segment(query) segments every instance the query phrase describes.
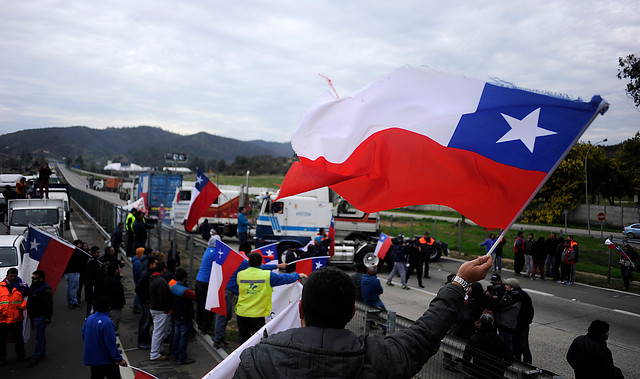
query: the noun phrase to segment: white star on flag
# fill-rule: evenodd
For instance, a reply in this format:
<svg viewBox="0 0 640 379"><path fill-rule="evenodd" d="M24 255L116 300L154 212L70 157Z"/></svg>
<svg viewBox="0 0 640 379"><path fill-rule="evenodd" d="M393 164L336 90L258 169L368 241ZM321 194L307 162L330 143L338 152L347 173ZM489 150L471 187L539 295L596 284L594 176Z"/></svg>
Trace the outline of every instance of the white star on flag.
<svg viewBox="0 0 640 379"><path fill-rule="evenodd" d="M31 244L31 248L32 250L36 250L37 252L40 242L39 244L35 238L34 238L33 242Z"/></svg>
<svg viewBox="0 0 640 379"><path fill-rule="evenodd" d="M204 179L200 176L197 176L196 181L196 185L201 183L203 180Z"/></svg>
<svg viewBox="0 0 640 379"><path fill-rule="evenodd" d="M316 265L315 269L318 269L323 267L323 264L319 261L314 264Z"/></svg>
<svg viewBox="0 0 640 379"><path fill-rule="evenodd" d="M273 250L270 249L265 252L267 256L268 255L272 255L273 254Z"/></svg>
<svg viewBox="0 0 640 379"><path fill-rule="evenodd" d="M536 140L537 137L552 135L557 134L556 132L545 129L538 126L540 108L537 108L521 120L516 119L501 112L501 114L509 124L511 128L508 132L499 139L496 143L519 140L533 153Z"/></svg>

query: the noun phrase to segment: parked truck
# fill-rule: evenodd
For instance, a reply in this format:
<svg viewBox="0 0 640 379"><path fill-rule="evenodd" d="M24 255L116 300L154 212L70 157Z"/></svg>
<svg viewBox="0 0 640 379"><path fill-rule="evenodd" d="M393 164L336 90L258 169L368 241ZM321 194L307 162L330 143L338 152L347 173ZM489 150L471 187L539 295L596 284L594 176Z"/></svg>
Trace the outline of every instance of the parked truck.
<svg viewBox="0 0 640 379"><path fill-rule="evenodd" d="M8 234L14 235L23 234L27 229L30 223L41 227L48 231L61 237L64 237L64 201L61 199L15 199L9 201L8 210Z"/></svg>
<svg viewBox="0 0 640 379"><path fill-rule="evenodd" d="M153 214L157 214L158 208L163 207L167 207L172 201L175 196L176 188L181 187L182 181L182 175L172 173L150 172L140 174L139 177L137 196L139 198L143 198L147 209Z"/></svg>
<svg viewBox="0 0 640 379"><path fill-rule="evenodd" d="M261 206L256 226L256 246L261 246L279 241L278 250L279 254L290 247L305 246L322 228L327 232L330 228L331 221L333 218L336 237L334 255L329 259L332 264L350 264L362 262L373 254L379 233L379 217L377 213L370 214L359 210L352 206L344 199L328 188L326 187L294 196L283 198L276 201L276 194L268 193L261 196Z"/></svg>
<svg viewBox="0 0 640 379"><path fill-rule="evenodd" d="M119 185L122 181L122 179L121 178L107 177L105 180L103 188L104 191L113 192L114 192L118 191Z"/></svg>
<svg viewBox="0 0 640 379"><path fill-rule="evenodd" d="M243 186L220 186L221 193L218 197L210 206L199 220L193 230L189 230L189 232L197 232L198 227L207 219L209 224L213 226L218 235L234 237L237 233L237 220L239 207L244 206L249 206L248 196ZM171 205L171 213L174 224L184 224L193 189L194 182L184 182L179 194L175 196Z"/></svg>

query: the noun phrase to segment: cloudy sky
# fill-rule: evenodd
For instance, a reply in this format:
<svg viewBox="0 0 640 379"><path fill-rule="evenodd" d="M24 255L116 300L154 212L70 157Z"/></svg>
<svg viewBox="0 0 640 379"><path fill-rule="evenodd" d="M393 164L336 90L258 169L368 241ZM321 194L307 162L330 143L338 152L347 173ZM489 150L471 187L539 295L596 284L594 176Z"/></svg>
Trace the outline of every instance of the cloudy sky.
<svg viewBox="0 0 640 379"><path fill-rule="evenodd" d="M185 1L30 1L0 0L0 134L31 128L80 125L96 128L149 125L186 135L201 131L242 140L289 141L303 113L329 85L318 73L330 78L340 96L345 96L386 73L404 65L421 66L484 80L498 78L521 87L560 93L587 100L597 93L610 102L610 110L594 122L583 137L583 141L608 138L610 143L622 142L640 130L640 112L624 92L625 82L617 79L618 57L640 52L640 1L488 1L458 2L430 1Z"/></svg>

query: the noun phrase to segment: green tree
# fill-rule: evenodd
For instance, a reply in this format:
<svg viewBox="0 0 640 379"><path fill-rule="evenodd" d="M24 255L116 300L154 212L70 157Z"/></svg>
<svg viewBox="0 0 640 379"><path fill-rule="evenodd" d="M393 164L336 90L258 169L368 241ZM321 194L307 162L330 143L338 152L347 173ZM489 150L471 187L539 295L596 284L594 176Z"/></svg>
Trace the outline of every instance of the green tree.
<svg viewBox="0 0 640 379"><path fill-rule="evenodd" d="M635 105L640 107L640 58L633 54L631 54L626 57L619 57L619 67L617 77L620 79L629 79L629 83L626 84L626 93L633 98Z"/></svg>
<svg viewBox="0 0 640 379"><path fill-rule="evenodd" d="M617 163L620 169L621 174L625 176L632 190L640 188L640 132L637 132L633 138L628 139L623 142L621 148L616 152L615 157Z"/></svg>

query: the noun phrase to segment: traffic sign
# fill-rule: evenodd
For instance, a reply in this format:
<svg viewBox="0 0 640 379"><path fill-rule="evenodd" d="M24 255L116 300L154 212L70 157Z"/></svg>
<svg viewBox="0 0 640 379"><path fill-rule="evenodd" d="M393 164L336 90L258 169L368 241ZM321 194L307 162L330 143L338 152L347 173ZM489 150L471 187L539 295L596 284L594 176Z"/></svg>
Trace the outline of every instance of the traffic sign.
<svg viewBox="0 0 640 379"><path fill-rule="evenodd" d="M606 217L604 212L599 212L597 216L598 220L602 222L603 221L605 221Z"/></svg>
<svg viewBox="0 0 640 379"><path fill-rule="evenodd" d="M181 153L165 153L165 160L168 162L183 162L187 161L188 157L187 154Z"/></svg>

